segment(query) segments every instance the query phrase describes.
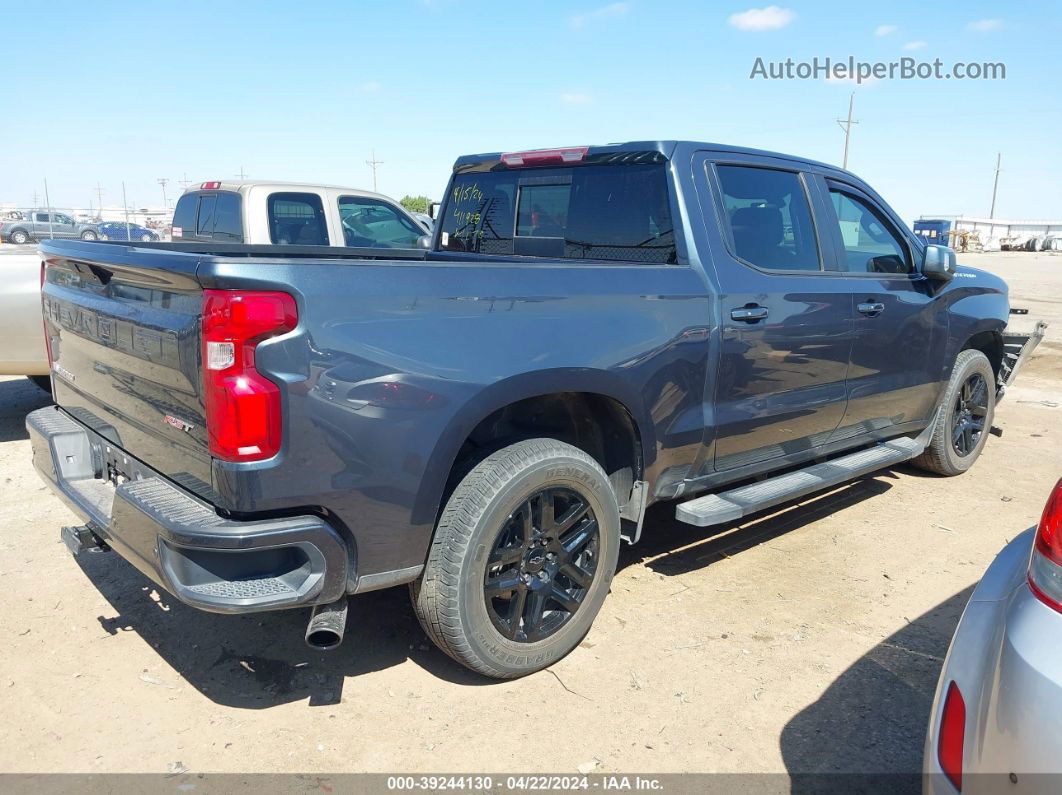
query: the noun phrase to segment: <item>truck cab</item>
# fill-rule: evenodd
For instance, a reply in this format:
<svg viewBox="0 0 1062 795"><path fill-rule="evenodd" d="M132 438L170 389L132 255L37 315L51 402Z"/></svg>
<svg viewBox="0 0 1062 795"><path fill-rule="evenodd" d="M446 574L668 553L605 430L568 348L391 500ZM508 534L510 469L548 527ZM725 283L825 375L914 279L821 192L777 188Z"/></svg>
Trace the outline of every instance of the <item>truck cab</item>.
<svg viewBox="0 0 1062 795"><path fill-rule="evenodd" d="M177 201L170 237L173 241L263 245L403 248L416 248L429 230L396 202L383 195L353 188L296 183L253 181L208 181L188 190Z"/></svg>

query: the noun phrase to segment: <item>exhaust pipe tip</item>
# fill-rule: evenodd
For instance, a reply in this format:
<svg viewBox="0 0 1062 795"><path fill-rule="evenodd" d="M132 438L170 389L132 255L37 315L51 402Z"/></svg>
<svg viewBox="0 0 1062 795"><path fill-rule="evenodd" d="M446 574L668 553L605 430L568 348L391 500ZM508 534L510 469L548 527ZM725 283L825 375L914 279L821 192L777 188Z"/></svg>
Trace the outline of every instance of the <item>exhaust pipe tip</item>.
<svg viewBox="0 0 1062 795"><path fill-rule="evenodd" d="M344 596L331 603L314 607L307 625L305 636L305 641L309 647L319 651L325 651L332 650L340 646L344 638L347 615L347 598Z"/></svg>

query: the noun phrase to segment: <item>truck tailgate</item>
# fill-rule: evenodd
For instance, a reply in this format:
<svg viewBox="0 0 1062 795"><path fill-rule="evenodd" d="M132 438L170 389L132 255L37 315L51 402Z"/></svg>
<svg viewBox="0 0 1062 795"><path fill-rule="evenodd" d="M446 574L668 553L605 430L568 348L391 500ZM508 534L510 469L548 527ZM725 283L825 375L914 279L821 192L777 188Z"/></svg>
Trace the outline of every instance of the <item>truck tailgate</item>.
<svg viewBox="0 0 1062 795"><path fill-rule="evenodd" d="M51 351L54 396L59 406L119 448L99 452L105 475L122 477L122 451L134 451L137 458L198 494L210 498L210 457L204 418L201 369L201 323L203 292L195 274L199 256L180 252L162 252L110 244L66 244L53 248L46 244L40 248L47 268L42 293L46 332Z"/></svg>

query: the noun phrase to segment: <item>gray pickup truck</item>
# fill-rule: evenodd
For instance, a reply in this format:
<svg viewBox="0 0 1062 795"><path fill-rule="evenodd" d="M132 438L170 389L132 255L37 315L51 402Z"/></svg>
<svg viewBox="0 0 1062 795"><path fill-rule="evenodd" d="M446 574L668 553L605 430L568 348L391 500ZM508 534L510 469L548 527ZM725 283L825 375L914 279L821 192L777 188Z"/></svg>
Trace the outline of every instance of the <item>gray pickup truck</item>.
<svg viewBox="0 0 1062 795"><path fill-rule="evenodd" d="M220 613L311 607L306 640L322 649L342 640L348 595L408 583L421 626L443 651L487 677L515 677L546 667L569 652L586 633L608 593L622 540L633 543L654 530L643 522L647 505L670 499L680 521L710 528L903 461L946 476L967 471L989 440L995 405L1037 338L1009 332L1007 287L996 275L956 265L953 251L919 240L864 181L836 167L778 154L695 142L657 141L469 156L457 160L428 252L230 245L50 242L43 245L43 303L56 404L27 417L36 468L84 523L61 531L72 551L112 548L180 601Z"/></svg>
<svg viewBox="0 0 1062 795"><path fill-rule="evenodd" d="M100 236L97 225L89 223L81 223L65 213L45 210L27 210L16 213L22 217L10 219L0 219L0 241L21 244L48 239L80 239L88 241L97 241Z"/></svg>

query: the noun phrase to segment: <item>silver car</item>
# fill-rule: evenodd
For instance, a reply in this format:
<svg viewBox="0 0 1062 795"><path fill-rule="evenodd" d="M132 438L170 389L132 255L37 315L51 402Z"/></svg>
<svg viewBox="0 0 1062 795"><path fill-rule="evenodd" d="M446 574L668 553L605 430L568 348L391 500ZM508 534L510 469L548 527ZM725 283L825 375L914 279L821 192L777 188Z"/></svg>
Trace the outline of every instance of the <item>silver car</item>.
<svg viewBox="0 0 1062 795"><path fill-rule="evenodd" d="M1052 491L1038 528L1023 532L999 552L975 590L957 627L940 677L931 715L924 756L924 791L933 794L1062 792L1062 479Z"/></svg>

